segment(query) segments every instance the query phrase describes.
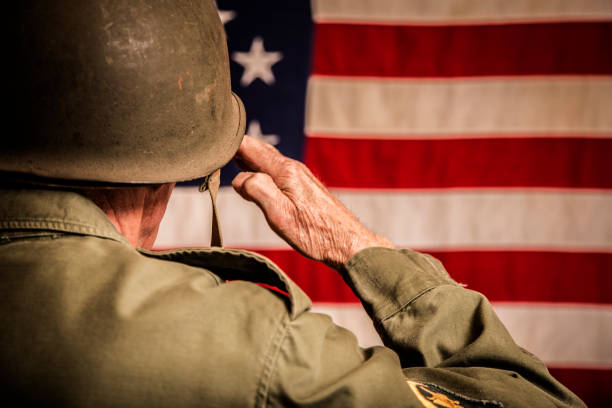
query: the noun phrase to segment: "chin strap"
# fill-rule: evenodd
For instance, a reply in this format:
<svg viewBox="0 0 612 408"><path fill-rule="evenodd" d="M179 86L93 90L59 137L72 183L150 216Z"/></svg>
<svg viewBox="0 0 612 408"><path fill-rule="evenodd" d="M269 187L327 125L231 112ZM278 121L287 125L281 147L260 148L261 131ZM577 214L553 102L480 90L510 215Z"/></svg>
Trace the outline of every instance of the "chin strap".
<svg viewBox="0 0 612 408"><path fill-rule="evenodd" d="M223 241L220 226L218 213L216 205L216 200L220 182L220 169L218 169L206 177L199 188L199 192L209 191L212 204L212 221L211 242L211 246L223 247Z"/></svg>

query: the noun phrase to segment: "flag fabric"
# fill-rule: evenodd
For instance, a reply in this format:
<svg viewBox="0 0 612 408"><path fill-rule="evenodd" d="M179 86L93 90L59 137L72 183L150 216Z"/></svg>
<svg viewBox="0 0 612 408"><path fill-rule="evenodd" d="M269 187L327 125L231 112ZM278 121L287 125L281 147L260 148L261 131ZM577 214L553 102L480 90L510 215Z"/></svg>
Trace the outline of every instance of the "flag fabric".
<svg viewBox="0 0 612 408"><path fill-rule="evenodd" d="M234 91L245 101L248 133L277 146L282 152L305 163L362 222L397 245L430 253L440 259L454 279L486 295L518 344L542 358L554 375L593 407L606 406L612 395L612 214L612 2L605 0L527 0L511 2L500 0L319 0L242 2L217 1L227 35ZM272 232L254 204L243 201L228 185L237 170L231 165L222 170L223 185L217 201L226 246L254 250L271 258L307 292L313 301L315 310L330 314L337 323L353 330L363 347L381 343L359 302L335 271L300 256ZM211 220L209 199L188 183L175 188L155 246L160 249L208 245Z"/></svg>

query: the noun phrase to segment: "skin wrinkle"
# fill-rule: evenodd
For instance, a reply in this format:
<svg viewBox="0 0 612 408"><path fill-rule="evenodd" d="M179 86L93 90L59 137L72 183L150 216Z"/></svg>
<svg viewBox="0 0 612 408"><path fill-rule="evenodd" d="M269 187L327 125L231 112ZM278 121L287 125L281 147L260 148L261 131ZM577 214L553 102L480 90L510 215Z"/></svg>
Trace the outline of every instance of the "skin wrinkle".
<svg viewBox="0 0 612 408"><path fill-rule="evenodd" d="M82 189L80 192L93 201L96 205L102 209L119 232L127 238L131 245L137 248L151 249L155 241L160 224L175 183L101 189Z"/></svg>

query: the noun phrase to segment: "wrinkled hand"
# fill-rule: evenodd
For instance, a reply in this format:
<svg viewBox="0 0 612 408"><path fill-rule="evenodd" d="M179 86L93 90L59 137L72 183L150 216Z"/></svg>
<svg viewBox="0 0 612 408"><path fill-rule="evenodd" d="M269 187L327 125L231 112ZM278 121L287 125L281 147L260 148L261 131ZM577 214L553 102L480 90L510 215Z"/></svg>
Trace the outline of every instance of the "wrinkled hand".
<svg viewBox="0 0 612 408"><path fill-rule="evenodd" d="M234 189L245 199L256 203L263 212L270 227L282 238L294 248L306 256L324 263L339 270L350 257L362 249L373 246L394 247L387 239L379 236L368 229L326 189L320 181L301 163L284 156L273 147L246 135L235 157L236 162L245 171L238 174L232 182Z"/></svg>

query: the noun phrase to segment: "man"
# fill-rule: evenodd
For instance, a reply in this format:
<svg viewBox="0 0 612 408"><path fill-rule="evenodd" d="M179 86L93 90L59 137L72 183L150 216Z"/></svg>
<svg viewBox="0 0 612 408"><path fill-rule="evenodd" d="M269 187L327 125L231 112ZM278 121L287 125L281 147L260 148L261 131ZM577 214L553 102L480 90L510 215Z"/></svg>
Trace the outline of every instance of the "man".
<svg viewBox="0 0 612 408"><path fill-rule="evenodd" d="M5 398L19 405L145 407L335 406L346 407L504 407L584 406L575 396L550 376L542 362L515 345L485 298L456 284L433 257L408 250L396 250L388 240L368 230L301 164L284 157L272 147L244 136L244 111L238 98L230 92L227 52L221 24L211 1L149 1L129 2L47 0L20 5L13 34L18 36L20 81L12 83L16 121L22 124L23 134L9 135L3 142L0 165L4 180L0 203L0 345L0 369ZM204 176L214 204L219 170L233 155L244 170L232 182L239 195L259 205L272 229L297 250L336 269L361 300L387 347L360 349L351 333L334 325L328 317L308 312L310 300L288 277L266 258L250 252L218 248L149 252L175 182ZM214 243L220 243L220 231L214 230Z"/></svg>

